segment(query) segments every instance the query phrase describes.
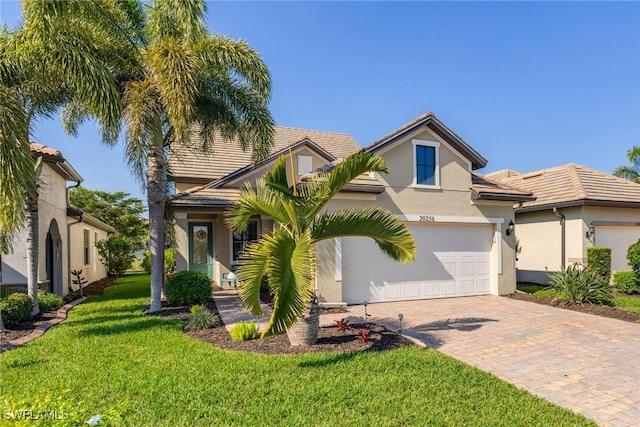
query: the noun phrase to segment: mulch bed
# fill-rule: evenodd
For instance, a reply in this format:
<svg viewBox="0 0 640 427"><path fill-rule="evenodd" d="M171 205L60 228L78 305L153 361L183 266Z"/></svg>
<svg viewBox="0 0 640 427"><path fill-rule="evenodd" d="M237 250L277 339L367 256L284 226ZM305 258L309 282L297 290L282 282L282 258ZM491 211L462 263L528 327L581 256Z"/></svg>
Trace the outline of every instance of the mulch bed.
<svg viewBox="0 0 640 427"><path fill-rule="evenodd" d="M188 306L171 306L163 304L161 311L152 315L164 317L181 319L183 323L183 329L186 334L194 338L211 344L218 348L265 354L298 354L320 352L384 351L409 346L415 346L416 344L399 334L388 330L381 326L373 324L363 325L352 325L350 330L340 331L335 327L320 327L317 344L310 346L291 346L286 334L262 340L260 339L240 342L232 340L229 333L223 324L218 327L201 330L189 330L185 328L190 312ZM358 329L371 329L372 332L367 342L362 343L357 339ZM214 300L205 305L215 316L219 316ZM145 304L144 311L149 308Z"/></svg>
<svg viewBox="0 0 640 427"><path fill-rule="evenodd" d="M55 318L58 312L45 312L37 315L28 321L19 324L3 332L0 332L0 344L4 344L28 335L40 325Z"/></svg>
<svg viewBox="0 0 640 427"><path fill-rule="evenodd" d="M587 303L583 304L570 302L554 298L524 293L515 293L504 296L508 298L561 308L585 313L634 323L640 320L640 314L631 311L608 306Z"/></svg>
<svg viewBox="0 0 640 427"><path fill-rule="evenodd" d="M55 312L44 312L37 315L28 321L19 324L3 332L0 332L0 344L4 344L10 341L13 341L28 335L33 332L38 326L57 317L57 311ZM91 283L83 288L83 296L94 295L100 295L104 293L104 289L114 283L114 278L108 277Z"/></svg>

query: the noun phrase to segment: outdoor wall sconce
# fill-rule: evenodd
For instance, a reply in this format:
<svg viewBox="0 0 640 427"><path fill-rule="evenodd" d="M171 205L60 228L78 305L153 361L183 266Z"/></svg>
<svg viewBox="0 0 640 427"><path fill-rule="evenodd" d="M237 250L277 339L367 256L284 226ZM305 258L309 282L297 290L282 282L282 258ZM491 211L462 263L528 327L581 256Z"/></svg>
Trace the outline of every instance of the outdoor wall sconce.
<svg viewBox="0 0 640 427"><path fill-rule="evenodd" d="M513 220L510 220L510 221L506 230L506 235L509 236L514 232L515 225L514 224Z"/></svg>
<svg viewBox="0 0 640 427"><path fill-rule="evenodd" d="M591 222L586 233L586 238L590 240L591 240L594 238L595 234L595 227L593 224L593 222Z"/></svg>

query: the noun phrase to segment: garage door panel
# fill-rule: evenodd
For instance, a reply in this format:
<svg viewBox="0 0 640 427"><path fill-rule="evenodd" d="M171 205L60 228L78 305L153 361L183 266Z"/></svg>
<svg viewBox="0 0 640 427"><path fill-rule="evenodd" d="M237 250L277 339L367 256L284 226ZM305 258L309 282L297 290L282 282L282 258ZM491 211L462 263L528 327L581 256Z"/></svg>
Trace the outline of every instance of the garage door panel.
<svg viewBox="0 0 640 427"><path fill-rule="evenodd" d="M346 302L353 303L447 297L462 295L473 295L490 293L490 254L492 243L491 227L487 225L411 224L409 226L416 240L417 250L415 262L406 264L397 263L381 253L373 241L365 238L344 238L342 245L343 273L343 296Z"/></svg>

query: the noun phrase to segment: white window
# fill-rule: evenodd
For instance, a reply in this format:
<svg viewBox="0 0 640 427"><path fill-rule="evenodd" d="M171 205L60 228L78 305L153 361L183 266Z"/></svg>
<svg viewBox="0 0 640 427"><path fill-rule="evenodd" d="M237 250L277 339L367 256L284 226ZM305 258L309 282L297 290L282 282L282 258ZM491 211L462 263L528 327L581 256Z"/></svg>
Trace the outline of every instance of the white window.
<svg viewBox="0 0 640 427"><path fill-rule="evenodd" d="M439 157L439 149L440 143L435 141L417 140L413 139L413 171L414 173L413 186L417 187L432 188L440 188Z"/></svg>
<svg viewBox="0 0 640 427"><path fill-rule="evenodd" d="M298 160L298 174L301 175L309 173L313 170L312 162L313 158L312 156L307 156L299 155L297 156Z"/></svg>
<svg viewBox="0 0 640 427"><path fill-rule="evenodd" d="M84 265L89 265L90 263L90 231L86 229L84 229L83 238L84 242L83 247L84 245Z"/></svg>

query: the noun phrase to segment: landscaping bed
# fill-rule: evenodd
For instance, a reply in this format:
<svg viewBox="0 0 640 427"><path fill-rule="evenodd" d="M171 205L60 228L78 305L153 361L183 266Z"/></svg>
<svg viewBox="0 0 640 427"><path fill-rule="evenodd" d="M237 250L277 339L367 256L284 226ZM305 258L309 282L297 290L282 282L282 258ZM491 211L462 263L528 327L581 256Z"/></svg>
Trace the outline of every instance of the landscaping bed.
<svg viewBox="0 0 640 427"><path fill-rule="evenodd" d="M163 317L179 319L183 321L183 329L186 334L194 338L211 344L219 348L266 354L299 354L319 352L377 351L390 350L410 346L417 346L413 342L397 333L375 324L353 324L350 329L341 331L336 326L320 327L317 344L310 346L291 346L286 334L266 339L258 339L246 341L234 341L221 320L218 327L196 330L188 330L186 326L190 313L190 306L172 306L163 304L161 311L152 315ZM357 337L359 329L371 329L371 334L366 342L360 342ZM219 314L214 301L209 301L205 306L213 315L219 318ZM149 310L146 303L143 311ZM341 310L346 313L346 308Z"/></svg>
<svg viewBox="0 0 640 427"><path fill-rule="evenodd" d="M531 302L585 313L605 317L611 318L634 323L640 322L640 313L637 313L615 307L586 303L573 303L555 298L546 296L536 295L525 293L513 293L504 296L508 298Z"/></svg>

